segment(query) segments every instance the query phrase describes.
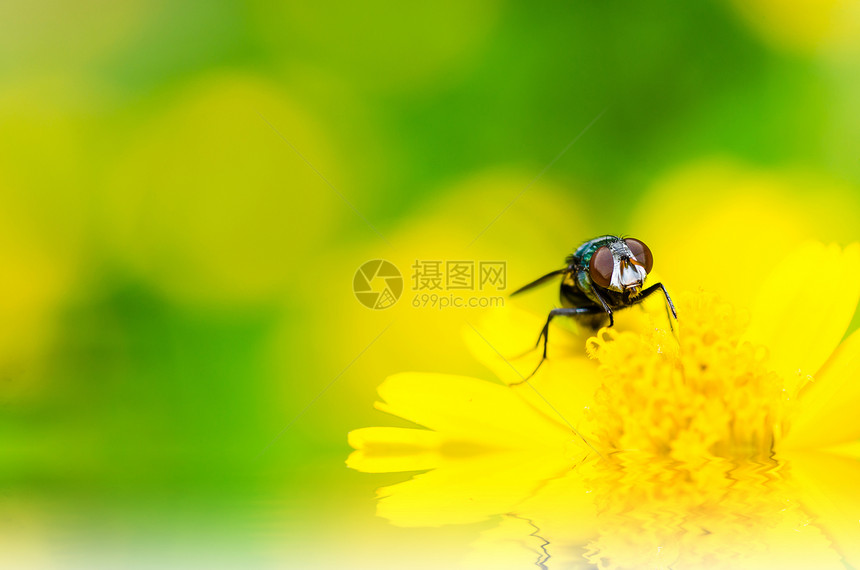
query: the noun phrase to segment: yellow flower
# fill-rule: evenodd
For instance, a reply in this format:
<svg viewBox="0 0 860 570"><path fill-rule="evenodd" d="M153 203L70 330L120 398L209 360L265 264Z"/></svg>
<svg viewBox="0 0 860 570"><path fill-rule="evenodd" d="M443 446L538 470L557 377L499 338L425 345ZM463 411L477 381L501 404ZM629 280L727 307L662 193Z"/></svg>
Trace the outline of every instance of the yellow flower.
<svg viewBox="0 0 860 570"><path fill-rule="evenodd" d="M428 429L369 427L351 432L349 467L368 472L424 471L408 481L379 490L378 514L401 526L425 526L499 519L499 525L480 536L472 562L496 568L520 566L524 563L595 564L602 568L677 567L837 567L860 562L860 502L853 488L860 475L860 424L851 416L860 401L860 332L842 340L860 297L860 244L844 248L811 244L768 255L767 244L753 242L762 258L760 275L722 297L712 292L670 290L676 297L680 317L672 332L658 298L618 315L615 328L592 333L563 324L552 329L548 362L527 382L522 382L540 355L515 356L533 344L544 318L508 307L468 326L466 340L476 357L493 371L503 384L438 374L405 373L388 378L379 389L378 408ZM673 271L700 271L703 259L695 257Z"/></svg>
<svg viewBox="0 0 860 570"><path fill-rule="evenodd" d="M585 343L592 361L569 345L579 337L561 330L553 331L550 359L529 383L521 383L523 372L533 365L502 358L488 337L477 331L470 340L479 357L495 369L508 388L475 379L435 374L401 374L390 378L378 389L383 401L376 407L433 430L379 427L352 431L349 442L358 450L349 458L350 467L373 472L429 470L406 482L380 490L379 514L398 525L417 526L475 522L497 514L525 518L563 543L574 544L592 562L611 558L613 568L655 563L658 546L665 563L731 563L773 559L787 535L816 555L817 564L840 561L827 542L847 530L837 516L808 524L817 507L792 474L816 478L797 451L850 441L860 435L860 427L838 411L860 399L851 368L860 362L860 336L854 335L822 366L827 345L839 343L835 329L846 327L846 316L833 311L809 334L783 338L782 330L765 327L711 293L680 294L677 339L663 327L643 327L642 332L605 328ZM791 272L809 255L843 271L845 280L858 279L860 245L843 250L810 245L787 259L772 278L786 284L753 314L773 315L778 305L796 297L808 283L790 282ZM499 339L518 339L521 345L540 325L539 318L511 311L484 325ZM857 303L857 286L834 294L830 307ZM547 482L563 479L568 501L545 497ZM856 464L837 484L850 485L860 470ZM773 350L768 335L794 345Z"/></svg>

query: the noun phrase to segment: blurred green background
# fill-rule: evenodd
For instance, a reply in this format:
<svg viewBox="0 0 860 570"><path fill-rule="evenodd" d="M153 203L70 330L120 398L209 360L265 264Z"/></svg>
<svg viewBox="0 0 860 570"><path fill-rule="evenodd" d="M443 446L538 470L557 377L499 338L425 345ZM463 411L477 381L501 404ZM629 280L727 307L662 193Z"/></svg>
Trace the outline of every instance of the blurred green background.
<svg viewBox="0 0 860 570"><path fill-rule="evenodd" d="M443 2L415 4L315 2L35 0L0 4L0 519L3 550L20 567L162 566L191 567L276 567L286 564L398 567L395 552L421 551L454 558L471 537L445 528L426 531L390 529L373 517L373 488L403 478L347 472L346 432L360 426L397 423L372 410L375 386L390 372L432 370L488 377L463 348L459 331L475 311L418 311L404 299L391 311L370 311L357 303L350 288L355 269L368 259L391 258L405 274L414 259L504 259L511 287L556 267L574 245L599 233L634 232L655 188L693 167L683 186L694 206L706 212L724 189L696 179L696 164L725 164L741 187L750 176L787 200L815 200L826 187L834 207L819 215L820 239L856 240L857 190L860 185L860 11L856 2L648 2ZM532 303L540 310L553 300L551 292ZM841 224L826 223L837 210Z"/></svg>

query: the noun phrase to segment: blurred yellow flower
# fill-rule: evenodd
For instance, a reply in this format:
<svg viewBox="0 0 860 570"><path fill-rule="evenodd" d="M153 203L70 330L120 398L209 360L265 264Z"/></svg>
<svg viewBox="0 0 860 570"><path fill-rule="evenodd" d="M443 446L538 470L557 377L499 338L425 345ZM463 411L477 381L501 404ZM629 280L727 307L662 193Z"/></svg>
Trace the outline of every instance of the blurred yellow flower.
<svg viewBox="0 0 860 570"><path fill-rule="evenodd" d="M734 6L752 28L759 32L766 40L779 47L803 53L816 54L822 52L857 55L860 48L859 34L860 30L860 9L857 2L852 0L792 0L788 1L766 0L741 1L732 0Z"/></svg>
<svg viewBox="0 0 860 570"><path fill-rule="evenodd" d="M309 251L315 251L345 208L339 198L282 138L282 133L339 183L344 178L334 166L326 134L310 114L268 81L251 75L223 73L197 80L157 110L133 137L112 170L99 198L100 220L111 253L134 273L146 278L172 297L191 304L256 303L271 301L289 288Z"/></svg>
<svg viewBox="0 0 860 570"><path fill-rule="evenodd" d="M86 205L90 197L82 183L91 174L91 163L85 157L86 140L81 113L59 104L46 104L43 99L45 83L34 81L7 87L0 92L0 206L0 262L3 268L0 283L0 379L0 401L20 403L43 397L51 382L42 374L51 363L50 355L65 309L81 294L86 262ZM50 157L50 168L45 167L46 157Z"/></svg>

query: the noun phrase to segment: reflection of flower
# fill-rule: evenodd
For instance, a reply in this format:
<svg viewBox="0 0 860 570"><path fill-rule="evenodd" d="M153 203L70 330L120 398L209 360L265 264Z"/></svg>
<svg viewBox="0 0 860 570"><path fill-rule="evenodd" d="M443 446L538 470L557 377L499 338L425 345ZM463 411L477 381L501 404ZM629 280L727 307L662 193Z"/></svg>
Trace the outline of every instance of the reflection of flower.
<svg viewBox="0 0 860 570"><path fill-rule="evenodd" d="M522 383L519 369L529 370L533 363L505 357L528 345L541 320L508 310L481 324L468 339L478 355L509 387L444 375L403 374L388 379L381 387L379 408L431 429L367 428L349 434L356 451L349 459L350 467L373 472L431 470L380 492L379 514L397 524L413 526L476 521L495 515L514 517L536 529L559 559L588 560L603 567L637 567L650 564L744 565L790 553L796 565L799 546L819 566L840 563L829 542L847 559L856 563L857 500L851 496L834 502L840 490L853 486L859 466L847 459L858 450L844 447L825 461L809 461L809 450L850 442L860 435L860 425L845 414L860 400L860 390L854 381L860 361L860 334L854 334L837 348L857 302L860 277L860 249L810 245L785 258L763 282L763 291L750 313L707 293L680 294L677 336L665 329L665 317L657 304L651 326L640 311L628 311L613 330L604 329L591 339L554 330L549 360L528 384ZM825 471L831 488L822 488L817 466L840 464L841 471ZM811 260L830 269L798 277L798 270ZM788 312L796 324L789 332L783 328ZM806 315L817 304L827 309Z"/></svg>

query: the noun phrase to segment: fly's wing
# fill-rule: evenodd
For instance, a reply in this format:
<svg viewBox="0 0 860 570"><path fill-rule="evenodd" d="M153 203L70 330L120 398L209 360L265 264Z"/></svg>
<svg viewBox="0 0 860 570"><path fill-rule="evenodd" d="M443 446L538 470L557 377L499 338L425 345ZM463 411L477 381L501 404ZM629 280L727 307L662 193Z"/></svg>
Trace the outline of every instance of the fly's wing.
<svg viewBox="0 0 860 570"><path fill-rule="evenodd" d="M550 280L555 277L563 274L568 268L564 268L552 272L547 274L528 284L518 289L510 294L512 296L519 294L542 284Z"/></svg>

